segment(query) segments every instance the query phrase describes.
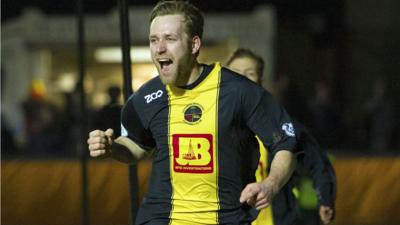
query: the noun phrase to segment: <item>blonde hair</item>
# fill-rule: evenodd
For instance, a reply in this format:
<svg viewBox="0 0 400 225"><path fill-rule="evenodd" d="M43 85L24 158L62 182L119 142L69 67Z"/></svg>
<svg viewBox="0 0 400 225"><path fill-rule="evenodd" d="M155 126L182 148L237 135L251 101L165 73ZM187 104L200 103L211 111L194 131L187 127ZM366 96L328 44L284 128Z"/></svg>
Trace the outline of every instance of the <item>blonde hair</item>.
<svg viewBox="0 0 400 225"><path fill-rule="evenodd" d="M232 63L232 61L238 58L246 57L252 59L256 62L257 66L257 75L259 82L261 82L263 74L264 66L264 60L259 56L249 49L239 48L230 56L226 63L227 67L228 66Z"/></svg>
<svg viewBox="0 0 400 225"><path fill-rule="evenodd" d="M186 1L172 0L165 0L159 2L153 9L150 15L150 24L157 16L172 15L176 14L181 15L184 17L186 32L191 39L195 36L202 38L204 21L204 18L201 12L197 7L190 3Z"/></svg>

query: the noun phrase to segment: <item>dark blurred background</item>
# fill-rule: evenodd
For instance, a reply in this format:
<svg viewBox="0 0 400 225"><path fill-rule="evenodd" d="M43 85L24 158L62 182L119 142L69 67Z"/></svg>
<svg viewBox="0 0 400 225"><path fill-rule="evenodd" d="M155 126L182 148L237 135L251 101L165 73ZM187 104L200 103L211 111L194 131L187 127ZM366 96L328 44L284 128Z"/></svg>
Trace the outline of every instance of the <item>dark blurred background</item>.
<svg viewBox="0 0 400 225"><path fill-rule="evenodd" d="M338 175L339 188L337 224L399 224L400 218L395 212L400 204L400 182L389 174L399 174L400 132L400 15L400 0L355 0L351 1L335 0L287 0L255 1L221 0L215 1L195 0L191 1L205 12L206 24L203 50L199 59L203 62L224 61L237 47L248 47L266 59L266 70L264 86L278 97L292 116L305 124L316 137L323 149L327 150L335 159L334 165ZM85 16L85 81L86 115L83 119L79 103L81 98L78 88L77 1L3 0L1 10L1 127L2 187L5 179L18 186L21 181L2 174L15 170L11 162L34 163L34 168L43 165L41 160L60 166L59 161L73 163L82 155L82 129L113 127L119 131L119 111L123 103L122 90L122 74L117 1L82 0ZM148 56L147 42L148 14L157 1L141 0L130 0L129 4L130 10L130 32L132 48L132 85L134 90L157 74ZM13 200L19 193L14 191L15 185L2 188L2 199L7 199L9 211L1 211L7 224L27 224L15 219L17 203ZM365 215L368 210L379 207L375 201L378 194L390 190L386 202L380 201L381 213ZM109 207L111 211L127 205L125 201ZM44 219L35 217L39 224L47 224ZM360 195L352 196L354 189L359 191ZM358 214L348 211L352 206ZM378 217L388 219L381 223ZM388 183L378 185L374 181ZM101 58L105 55L114 58ZM96 224L103 224L100 219Z"/></svg>
<svg viewBox="0 0 400 225"><path fill-rule="evenodd" d="M399 123L399 98L398 93L400 82L399 70L397 66L400 61L400 17L397 12L400 2L393 0L375 1L348 1L332 0L323 2L315 0L301 1L289 0L275 1L223 1L208 2L210 1L194 1L206 14L217 15L240 13L240 15L255 14L260 7L268 6L271 20L265 23L268 35L273 37L266 40L249 38L249 41L268 42L269 53L259 52L269 62L266 87L271 91L276 91L292 116L305 123L313 131L322 146L330 149L364 153L397 153L400 145ZM19 45L25 45L27 53L34 55L37 66L31 65L27 66L35 72L48 74L27 74L32 81L37 80L38 86L44 84L41 98L56 101L59 106L67 107L72 90L64 91L64 99L54 99L54 94L59 96L61 91L52 90L44 86L53 84L61 76L68 77L76 77L76 72L72 68L77 67L76 51L71 34L64 40L52 40L47 44L36 34L25 32L28 36L38 36L23 39L21 29L21 17L30 18L40 26L40 17L50 26L66 23L61 20L73 20L76 13L76 1L54 1L4 0L2 4L2 36L3 42L2 81L6 87L10 87L15 72L6 64L9 55L17 54L15 48L8 50L8 41L15 42L20 41ZM104 22L118 24L115 17L118 12L116 0L101 2L88 0L83 2L87 25L100 22L102 15L108 15L109 20ZM226 44L221 38L204 40L219 61L224 61L228 54L220 53L223 48L229 53L235 48L250 45L239 38L232 32L232 37L226 36ZM98 64L92 65L91 56L93 48L101 46L118 46L118 36L94 39L87 38L87 66L102 67L118 69L118 63ZM22 147L28 137L22 137L22 121L36 113L30 111L29 102L25 106L13 108L23 110L24 118L11 119L9 132L4 132L17 140L16 147ZM87 90L89 97L89 109L97 110L107 103L107 86L99 90ZM142 19L141 28L131 24L131 37L133 45L146 46L146 39L135 37L136 29L147 29L147 19ZM156 1L137 1L128 1L131 8L151 7ZM6 110L2 119L7 126L7 119L14 115ZM213 61L213 54L204 53L203 61ZM63 115L52 115L61 109L50 107L51 117L63 117ZM27 89L31 81L25 80L25 84L19 87ZM42 31L52 33L51 29L41 27ZM61 67L72 67L68 70L56 71ZM14 93L5 90L5 98ZM65 127L54 127L53 129L70 129ZM114 86L121 85L117 79ZM62 62L69 61L62 65L57 64ZM70 116L74 114L63 111ZM87 74L91 79L93 74ZM88 67L87 72L92 73ZM118 26L113 31L118 31Z"/></svg>

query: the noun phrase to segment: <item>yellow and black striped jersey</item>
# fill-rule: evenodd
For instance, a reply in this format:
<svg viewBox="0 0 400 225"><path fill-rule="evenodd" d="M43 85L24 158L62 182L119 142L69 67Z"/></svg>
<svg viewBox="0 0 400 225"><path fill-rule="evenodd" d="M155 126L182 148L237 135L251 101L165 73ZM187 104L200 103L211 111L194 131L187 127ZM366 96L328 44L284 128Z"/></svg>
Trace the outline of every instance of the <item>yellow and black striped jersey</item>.
<svg viewBox="0 0 400 225"><path fill-rule="evenodd" d="M257 138L259 145L260 157L257 169L255 174L257 183L258 182L260 182L267 178L268 174L268 152L259 138ZM258 216L256 220L252 222L252 225L274 225L274 222L272 212L272 204L271 204L266 208L260 210Z"/></svg>
<svg viewBox="0 0 400 225"><path fill-rule="evenodd" d="M259 157L259 150L255 134L272 153L283 149L294 150L295 138L291 120L285 111L268 92L246 78L220 66L218 62L213 65L203 65L203 72L193 84L183 87L163 85L159 77L154 78L144 85L129 99L122 112L122 135L129 137L144 149L155 149L153 165L148 192L142 203L137 216L137 224L197 224L245 224L255 219L257 211L239 201L240 194L245 185L256 180L254 176Z"/></svg>

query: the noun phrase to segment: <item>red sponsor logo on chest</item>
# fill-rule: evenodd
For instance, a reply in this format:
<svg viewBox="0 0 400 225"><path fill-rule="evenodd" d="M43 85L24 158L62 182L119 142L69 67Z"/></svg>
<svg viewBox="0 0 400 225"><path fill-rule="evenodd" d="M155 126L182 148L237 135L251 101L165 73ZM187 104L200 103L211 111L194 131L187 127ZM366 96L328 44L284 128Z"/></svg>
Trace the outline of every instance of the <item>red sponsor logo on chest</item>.
<svg viewBox="0 0 400 225"><path fill-rule="evenodd" d="M172 136L173 158L173 168L175 172L184 173L212 173L214 168L213 167L214 163L213 152L213 136L210 134L175 134Z"/></svg>

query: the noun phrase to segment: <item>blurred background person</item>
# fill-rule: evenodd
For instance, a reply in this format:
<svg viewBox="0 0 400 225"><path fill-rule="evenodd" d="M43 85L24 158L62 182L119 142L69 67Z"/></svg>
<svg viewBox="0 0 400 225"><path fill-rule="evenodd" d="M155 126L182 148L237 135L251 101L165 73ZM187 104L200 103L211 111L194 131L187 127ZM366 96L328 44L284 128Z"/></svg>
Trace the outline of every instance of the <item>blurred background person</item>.
<svg viewBox="0 0 400 225"><path fill-rule="evenodd" d="M253 224L273 224L277 225L298 224L303 220L303 223L308 225L319 224L321 220L323 224L328 224L333 220L335 211L336 185L336 178L334 170L328 159L326 152L321 149L317 142L302 124L294 120L294 128L296 133L297 147L301 153L298 157L298 164L295 173L287 184L273 200L272 206L268 208L261 211L259 216ZM228 60L226 64L228 68L246 77L261 86L264 66L264 60L249 49L237 49ZM307 176L312 179L314 188L318 194L317 197L312 194L308 198L318 198L318 207L316 204L314 210L307 209L302 215L298 216L298 205L295 200L293 189L300 179ZM265 149L260 142L260 161L256 176L259 179L267 177L270 163L272 156L268 156ZM272 207L272 218L271 215L271 208Z"/></svg>
<svg viewBox="0 0 400 225"><path fill-rule="evenodd" d="M91 126L92 128L96 128L101 130L105 130L109 128L113 128L115 136L119 136L121 128L120 122L122 105L121 102L121 89L116 86L112 86L107 89L108 99L108 103L101 108L101 109L94 113L94 119Z"/></svg>
<svg viewBox="0 0 400 225"><path fill-rule="evenodd" d="M366 123L367 127L367 135L369 147L375 152L386 152L393 147L392 142L394 135L395 121L396 121L393 102L387 91L387 83L381 78L377 78L373 84L372 94L369 98L365 104L365 110L367 115L367 119Z"/></svg>
<svg viewBox="0 0 400 225"><path fill-rule="evenodd" d="M287 71L283 68L278 68L276 75L272 77L272 81L270 83L266 88L284 105L290 115L295 119L302 122L304 124L309 125L312 119L312 117L310 112L309 105L304 94L291 79Z"/></svg>
<svg viewBox="0 0 400 225"><path fill-rule="evenodd" d="M323 148L336 148L340 145L341 141L341 137L340 135L343 127L342 126L341 117L339 113L334 106L331 100L331 90L328 84L327 85L324 81L320 81L315 84L314 95L313 99L310 102L310 110L311 116L310 127L312 132L315 136L317 140Z"/></svg>
<svg viewBox="0 0 400 225"><path fill-rule="evenodd" d="M25 125L25 141L23 145L23 153L32 156L51 156L64 154L65 149L64 138L61 127L60 109L50 102L45 99L45 90L43 85L39 80L34 80L29 94L25 100L23 101L21 105L24 117Z"/></svg>

